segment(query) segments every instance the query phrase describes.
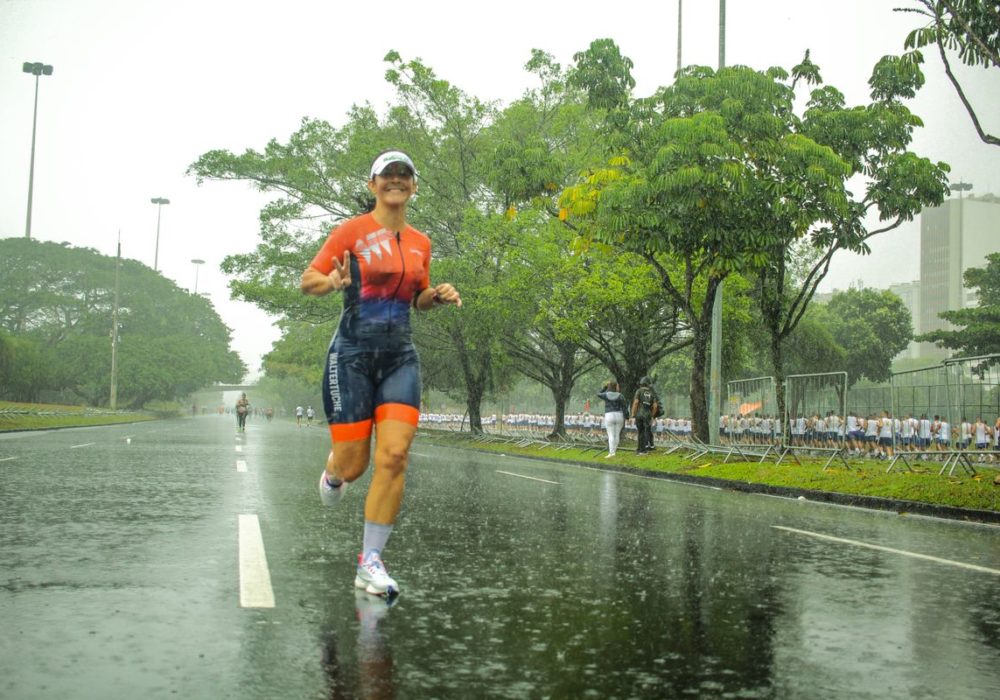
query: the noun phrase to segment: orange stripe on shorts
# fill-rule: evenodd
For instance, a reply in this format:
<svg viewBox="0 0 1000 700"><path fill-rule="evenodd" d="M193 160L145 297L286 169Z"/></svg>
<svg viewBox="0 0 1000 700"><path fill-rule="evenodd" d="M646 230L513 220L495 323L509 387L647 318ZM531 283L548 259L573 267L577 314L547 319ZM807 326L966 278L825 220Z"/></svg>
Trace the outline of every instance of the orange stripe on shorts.
<svg viewBox="0 0 1000 700"><path fill-rule="evenodd" d="M372 421L369 419L345 424L335 424L329 425L330 434L333 441L355 441L370 438L372 431Z"/></svg>
<svg viewBox="0 0 1000 700"><path fill-rule="evenodd" d="M375 410L375 422L378 423L387 420L394 420L403 422L416 427L419 420L419 410L412 406L406 404L396 403L388 403L377 406Z"/></svg>

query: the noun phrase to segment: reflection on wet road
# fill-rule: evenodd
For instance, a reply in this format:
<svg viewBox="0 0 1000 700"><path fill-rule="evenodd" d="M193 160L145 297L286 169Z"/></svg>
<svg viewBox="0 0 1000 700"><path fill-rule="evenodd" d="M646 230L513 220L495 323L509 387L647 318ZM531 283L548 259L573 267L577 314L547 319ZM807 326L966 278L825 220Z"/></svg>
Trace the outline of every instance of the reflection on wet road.
<svg viewBox="0 0 1000 700"><path fill-rule="evenodd" d="M403 511L384 558L404 590L393 606L352 588L367 476L333 509L323 509L313 488L328 447L325 431L252 421L241 435L228 420L209 417L148 425L0 437L0 696L15 698L131 697L246 698L536 697L993 698L1000 696L1000 529L703 489L648 478L436 447L420 441L412 457ZM253 516L258 524L275 607L240 607L240 516Z"/></svg>

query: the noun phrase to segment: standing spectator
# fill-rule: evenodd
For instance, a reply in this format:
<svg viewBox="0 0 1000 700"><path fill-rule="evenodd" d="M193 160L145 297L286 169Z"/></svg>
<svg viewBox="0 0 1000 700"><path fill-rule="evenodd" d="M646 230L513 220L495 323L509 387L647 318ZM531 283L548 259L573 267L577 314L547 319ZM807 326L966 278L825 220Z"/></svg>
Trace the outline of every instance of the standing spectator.
<svg viewBox="0 0 1000 700"><path fill-rule="evenodd" d="M607 433L609 448L609 452L606 458L615 457L625 419L625 397L620 393L619 384L612 380L605 383L602 389L596 396L604 400L605 404L604 426Z"/></svg>
<svg viewBox="0 0 1000 700"><path fill-rule="evenodd" d="M653 447L653 439L651 425L653 419L657 412L659 406L657 397L651 386L651 377L644 376L640 379L639 387L636 391L631 405L631 414L635 419L638 436L637 455L647 454Z"/></svg>

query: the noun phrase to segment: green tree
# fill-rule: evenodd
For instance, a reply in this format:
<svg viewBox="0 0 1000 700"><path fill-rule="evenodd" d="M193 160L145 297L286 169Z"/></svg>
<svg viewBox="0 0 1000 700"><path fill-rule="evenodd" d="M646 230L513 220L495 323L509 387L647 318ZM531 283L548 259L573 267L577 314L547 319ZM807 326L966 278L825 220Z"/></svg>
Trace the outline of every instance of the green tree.
<svg viewBox="0 0 1000 700"><path fill-rule="evenodd" d="M110 342L116 258L101 255L92 250L20 238L0 240L0 324L16 341L13 354L14 378L2 382L12 394L36 399L42 392L58 392L71 400L82 399L95 406L108 401L110 378ZM229 349L230 332L206 299L186 292L140 263L126 259L121 266L119 324L119 398L122 404L136 409L152 399L172 400L213 382L238 381L246 371L237 354Z"/></svg>
<svg viewBox="0 0 1000 700"><path fill-rule="evenodd" d="M783 211L763 201L774 232L765 251L769 259L754 267L755 295L768 333L771 363L777 382L777 404L780 413L785 414L783 346L802 318L819 284L826 276L835 253L844 250L867 254L870 238L890 232L915 216L923 206L939 205L945 196L947 166L921 158L907 150L914 128L922 123L883 84L880 77L885 59L874 69L871 81L872 103L848 108L842 93L832 86L823 86L819 68L809 60L808 51L803 61L791 71L790 89L794 90L800 82L815 86L801 118L790 121L791 129L830 151L848 167L839 174L835 187L847 206L815 206L809 211ZM810 171L794 163L794 170L774 174L788 186L810 188ZM846 184L854 177L865 177L866 185L857 196ZM868 222L877 213L878 225L869 227Z"/></svg>
<svg viewBox="0 0 1000 700"><path fill-rule="evenodd" d="M840 368L828 366L828 371L843 369L847 371L850 386L862 378L875 382L886 381L890 378L892 359L906 348L913 335L911 314L899 298L888 290L862 289L852 289L834 294L828 304L811 307L816 323L828 329L845 354L845 364Z"/></svg>
<svg viewBox="0 0 1000 700"><path fill-rule="evenodd" d="M959 60L969 66L1000 69L1000 4L995 0L911 0L912 6L897 9L926 17L926 23L908 34L903 46L911 51L885 65L887 71L919 88L924 82L919 66L923 61L923 56L919 49L932 45L937 47L946 73L968 114L981 140L990 145L1000 146L1000 137L985 132L975 108L952 69L948 53L957 50Z"/></svg>
<svg viewBox="0 0 1000 700"><path fill-rule="evenodd" d="M978 303L975 307L943 312L938 315L957 328L953 330L938 330L917 336L917 341L934 342L940 347L956 350L959 357L972 357L1000 353L1000 252L986 256L987 263L984 267L967 269L963 275L965 287L977 290Z"/></svg>
<svg viewBox="0 0 1000 700"><path fill-rule="evenodd" d="M716 70L692 66L679 72L675 83L646 99L624 99L631 83L619 77L631 66L609 42L595 42L588 51L577 55L579 81L589 88L592 108L606 110L609 150L603 163L595 162L578 185L566 189L562 198L564 216L580 225L586 236L644 256L657 271L663 287L684 318L692 337L691 408L696 435L707 440L706 368L712 306L719 284L735 271L751 276L769 267L789 244L808 235L825 244L838 240L841 248L860 249L858 225L865 208L851 201L845 182L853 173L851 160L813 138L793 111L794 83L787 85L788 73L775 67L763 73L740 66ZM893 170L920 170L912 157L885 155L880 163ZM869 193L877 202L899 196L899 188L883 187ZM795 77L819 77L814 66L806 61L796 69ZM611 79L599 79L603 71L610 72Z"/></svg>
<svg viewBox="0 0 1000 700"><path fill-rule="evenodd" d="M368 105L351 109L345 127L337 129L322 121L306 120L286 145L272 141L263 153L248 151L240 157L226 151L210 151L190 166L189 173L202 180L244 180L269 193L281 195L261 212L261 241L254 253L227 258L222 268L236 277L231 285L234 294L288 320L330 324L341 310L338 297L306 298L298 290L298 279L333 224L361 212L367 200L367 169L374 154L388 147L402 147L410 153L419 167L419 194L410 207L410 221L433 238L434 252L433 279L452 281L463 295L465 309L443 309L417 320L415 339L423 355L460 368L473 429L480 430L479 401L496 382L495 372L505 364L496 356L502 345L490 336L497 330L496 320L468 308L470 299L482 300L490 295L478 285L495 283L503 268L490 269L497 252L485 245L498 237L470 238L469 230L483 231L481 217L502 213L499 202L485 183L491 147L484 131L496 110L438 77L418 60L405 62L394 50L387 55L386 79L396 89L396 100L383 119ZM274 362L294 356L280 348Z"/></svg>

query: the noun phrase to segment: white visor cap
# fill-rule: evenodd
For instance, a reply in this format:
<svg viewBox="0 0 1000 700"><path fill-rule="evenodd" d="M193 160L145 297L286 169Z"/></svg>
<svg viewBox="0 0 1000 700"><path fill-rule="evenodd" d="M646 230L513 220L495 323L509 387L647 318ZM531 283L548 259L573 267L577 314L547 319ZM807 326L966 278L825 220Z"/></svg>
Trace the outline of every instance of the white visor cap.
<svg viewBox="0 0 1000 700"><path fill-rule="evenodd" d="M377 157L373 163L371 168L370 179L374 179L376 175L381 174L384 169L389 165L393 163L399 162L408 166L416 178L417 172L413 163L409 156L400 151L389 151Z"/></svg>

